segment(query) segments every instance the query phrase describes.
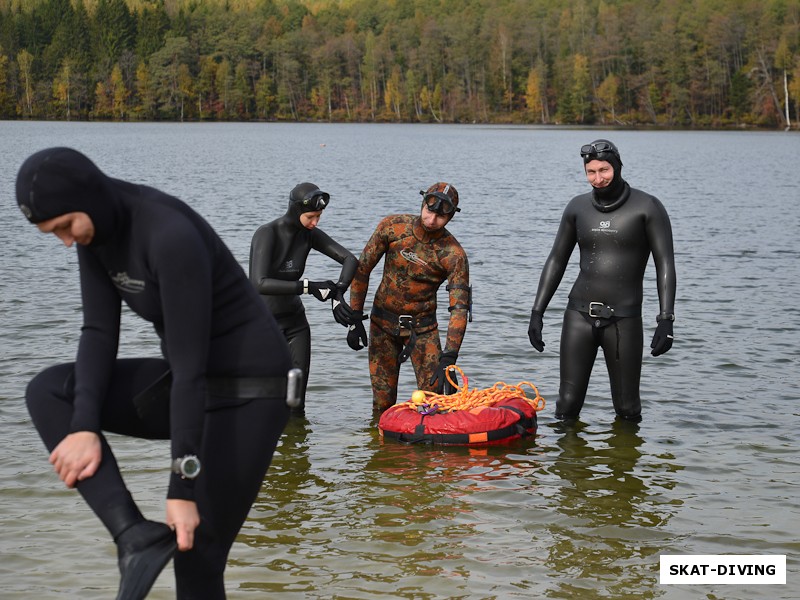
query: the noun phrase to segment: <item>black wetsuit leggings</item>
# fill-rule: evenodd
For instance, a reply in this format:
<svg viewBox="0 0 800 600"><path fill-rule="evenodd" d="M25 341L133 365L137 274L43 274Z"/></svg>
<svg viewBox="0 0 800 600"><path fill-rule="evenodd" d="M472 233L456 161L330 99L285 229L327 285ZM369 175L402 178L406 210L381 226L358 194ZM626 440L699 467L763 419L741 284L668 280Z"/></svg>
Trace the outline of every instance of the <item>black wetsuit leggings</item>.
<svg viewBox="0 0 800 600"><path fill-rule="evenodd" d="M193 550L175 553L174 565L178 600L215 600L225 598L223 575L229 551L256 497L289 414L284 398L248 400L243 404L207 411L201 451L202 470L195 483L195 497L202 522L195 533ZM169 424L164 417L140 418L132 402L134 396L147 388L167 370L167 363L159 359L120 359L116 363L107 400L102 410L101 425L104 431L140 438L169 439ZM48 450L52 451L69 432L73 399L73 363L48 368L35 377L28 386L26 397L29 412ZM105 525L113 521L113 511L133 501L120 474L117 463L105 437L101 435L103 461L94 476L79 483L76 488ZM166 448L163 460L165 484L169 476L169 452Z"/></svg>
<svg viewBox="0 0 800 600"><path fill-rule="evenodd" d="M643 333L641 317L621 318L602 327L597 327L580 312L573 310L565 310L561 337L560 360L560 381L559 396L555 413L557 418L577 418L583 406L591 373L597 353L598 348L602 348L609 376L613 404L616 412L620 417L636 421L640 419L641 405L639 389L642 363Z"/></svg>
<svg viewBox="0 0 800 600"><path fill-rule="evenodd" d="M303 381L301 391L301 404L292 411L298 413L304 412L306 392L310 371L311 349L311 340L310 327L304 312L282 316L276 319L281 330L286 338L289 348L293 367L300 368L303 372Z"/></svg>

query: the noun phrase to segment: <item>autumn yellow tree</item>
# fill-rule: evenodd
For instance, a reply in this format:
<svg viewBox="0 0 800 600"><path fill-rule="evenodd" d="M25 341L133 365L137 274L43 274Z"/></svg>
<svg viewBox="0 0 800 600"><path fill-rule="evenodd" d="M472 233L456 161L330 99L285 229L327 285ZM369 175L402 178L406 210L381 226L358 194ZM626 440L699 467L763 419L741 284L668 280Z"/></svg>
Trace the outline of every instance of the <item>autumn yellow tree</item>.
<svg viewBox="0 0 800 600"><path fill-rule="evenodd" d="M192 102L192 98L194 94L194 88L193 79L188 65L182 63L178 66L177 83L179 102L179 106L180 122L184 121L186 106Z"/></svg>
<svg viewBox="0 0 800 600"><path fill-rule="evenodd" d="M620 79L613 73L608 75L598 87L596 93L603 123L606 123L606 114L608 114L611 122L617 122L616 108L620 85Z"/></svg>
<svg viewBox="0 0 800 600"><path fill-rule="evenodd" d="M73 71L70 59L64 59L62 66L53 81L53 97L56 106L67 121L71 120L72 74Z"/></svg>
<svg viewBox="0 0 800 600"><path fill-rule="evenodd" d="M95 97L93 114L97 118L108 118L112 116L112 106L111 95L108 87L104 81L97 81L95 88Z"/></svg>
<svg viewBox="0 0 800 600"><path fill-rule="evenodd" d="M428 110L435 121L440 122L442 121L441 112L442 114L442 95L441 84L437 83L433 92L430 92L427 86L423 86L420 92L420 100L423 106Z"/></svg>
<svg viewBox="0 0 800 600"><path fill-rule="evenodd" d="M795 106L795 115L800 115L800 58L796 59L796 64L789 81L788 85L789 97L794 98ZM799 128L800 126L799 120L796 116L795 123L795 127Z"/></svg>
<svg viewBox="0 0 800 600"><path fill-rule="evenodd" d="M275 96L273 92L273 86L272 81L268 73L262 72L255 85L255 101L257 113L260 118L266 119L270 117L275 107Z"/></svg>
<svg viewBox="0 0 800 600"><path fill-rule="evenodd" d="M785 124L786 129L791 128L790 108L791 104L790 99L790 90L788 81L789 77L789 72L794 65L795 61L790 50L787 38L784 35L779 42L775 55L775 66L782 70L784 99L783 104Z"/></svg>
<svg viewBox="0 0 800 600"><path fill-rule="evenodd" d="M401 108L403 99L402 86L402 77L401 70L399 65L394 65L391 75L386 84L384 95L384 100L386 108L398 121L401 120Z"/></svg>
<svg viewBox="0 0 800 600"><path fill-rule="evenodd" d="M144 119L148 119L154 117L155 105L155 93L150 72L146 63L140 62L137 67L135 79L136 83L136 90L139 102L136 108L137 115Z"/></svg>
<svg viewBox="0 0 800 600"><path fill-rule="evenodd" d="M572 88L572 95L574 115L578 123L582 123L586 121L591 107L591 79L589 71L588 58L584 55L579 53L574 55L574 62Z"/></svg>
<svg viewBox="0 0 800 600"><path fill-rule="evenodd" d="M545 101L543 92L544 84L540 67L534 67L529 70L527 80L525 98L527 111L532 121L545 122L545 114L544 109Z"/></svg>
<svg viewBox="0 0 800 600"><path fill-rule="evenodd" d="M17 54L17 62L19 70L19 75L21 86L24 91L23 113L30 117L33 112L33 83L32 73L33 55L24 49Z"/></svg>
<svg viewBox="0 0 800 600"><path fill-rule="evenodd" d="M9 57L4 54L0 45L0 118L9 117L12 115L12 110L10 107L12 97L8 90L8 73Z"/></svg>
<svg viewBox="0 0 800 600"><path fill-rule="evenodd" d="M130 92L127 88L124 81L122 71L119 64L115 64L110 75L109 88L111 107L111 114L114 119L124 119L128 111L127 103Z"/></svg>

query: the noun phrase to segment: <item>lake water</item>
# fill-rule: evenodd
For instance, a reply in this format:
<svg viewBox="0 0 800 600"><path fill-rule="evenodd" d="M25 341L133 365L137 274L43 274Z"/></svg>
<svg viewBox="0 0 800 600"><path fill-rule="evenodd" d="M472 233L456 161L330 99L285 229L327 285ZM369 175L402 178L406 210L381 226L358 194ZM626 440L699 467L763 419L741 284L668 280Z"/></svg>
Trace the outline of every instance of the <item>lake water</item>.
<svg viewBox="0 0 800 600"><path fill-rule="evenodd" d="M115 547L76 492L64 489L52 471L22 402L26 382L44 366L73 359L81 321L75 253L29 227L15 206L13 188L17 169L28 154L52 145L69 145L86 153L110 175L152 185L181 197L207 218L245 266L254 229L284 212L289 190L299 181L312 180L333 196L320 226L357 255L382 215L419 210L419 190L441 179L458 187L462 210L449 227L469 253L475 310L458 360L474 387L533 380L547 401L535 438L488 449L411 447L380 441L372 414L366 352L352 353L326 305L307 301L314 343L306 420L293 419L286 431L258 499L232 552L226 579L230 598L349 599L665 598L787 599L800 597L800 468L798 464L798 299L800 295L800 185L796 175L800 136L781 132L643 132L486 126L278 124L133 124L0 122L0 217L3 222L0 289L0 587L3 599L110 598L117 592ZM566 428L554 419L561 317L577 266L576 253L545 318L545 353L534 352L527 339L528 311L563 208L573 195L588 190L577 148L598 137L609 137L620 147L627 181L661 198L673 221L678 281L674 348L655 360L645 351L642 382L644 420L639 426L615 423L603 360L598 359L580 423ZM659 585L660 554L787 554L787 585ZM163 519L168 444L112 438L130 488L149 518ZM157 341L146 324L126 315L122 356L157 355ZM648 346L658 308L652 263L646 274L644 311ZM339 265L313 254L306 272L311 279L336 278ZM152 599L175 596L170 567L155 583ZM409 364L401 374L401 400L415 390Z"/></svg>

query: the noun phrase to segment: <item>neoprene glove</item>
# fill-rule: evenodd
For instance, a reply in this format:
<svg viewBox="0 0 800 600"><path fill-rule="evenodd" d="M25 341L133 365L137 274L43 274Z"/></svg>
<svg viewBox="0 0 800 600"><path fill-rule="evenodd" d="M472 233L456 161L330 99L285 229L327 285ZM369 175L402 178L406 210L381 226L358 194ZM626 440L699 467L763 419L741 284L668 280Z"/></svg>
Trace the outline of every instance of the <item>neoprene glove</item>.
<svg viewBox="0 0 800 600"><path fill-rule="evenodd" d="M440 357L439 363L434 373L429 382L434 388L437 394L442 394L449 395L454 393L458 390L447 379L446 371L448 367L455 364L458 356L456 352L443 352ZM458 383L456 372L451 371L450 376L457 385Z"/></svg>
<svg viewBox="0 0 800 600"><path fill-rule="evenodd" d="M352 311L353 315L348 328L347 341L349 347L354 350L359 350L368 346L368 338L363 323L364 316L362 311Z"/></svg>
<svg viewBox="0 0 800 600"><path fill-rule="evenodd" d="M312 295L319 300L323 302L332 298L336 290L336 286L334 282L329 280L330 281L308 282L308 293Z"/></svg>
<svg viewBox="0 0 800 600"><path fill-rule="evenodd" d="M346 288L337 284L332 301L332 310L335 321L344 326L348 326L354 322L354 312L345 300L344 295Z"/></svg>
<svg viewBox="0 0 800 600"><path fill-rule="evenodd" d="M543 322L543 314L538 311L532 310L528 332L530 343L537 351L542 352L545 346L542 336Z"/></svg>
<svg viewBox="0 0 800 600"><path fill-rule="evenodd" d="M658 324L650 346L652 356L658 356L665 353L670 350L673 344L673 320L663 319L658 322Z"/></svg>

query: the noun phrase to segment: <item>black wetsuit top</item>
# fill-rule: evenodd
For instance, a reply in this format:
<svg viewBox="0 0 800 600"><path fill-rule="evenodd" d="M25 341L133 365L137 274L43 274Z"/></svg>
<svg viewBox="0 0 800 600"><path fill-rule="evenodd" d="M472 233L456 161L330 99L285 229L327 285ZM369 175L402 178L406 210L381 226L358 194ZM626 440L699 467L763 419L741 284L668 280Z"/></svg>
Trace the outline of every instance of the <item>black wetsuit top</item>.
<svg viewBox="0 0 800 600"><path fill-rule="evenodd" d="M75 151L57 149L37 154L25 163L19 181L18 197L31 198L29 210L35 222L73 211L88 212L96 231L90 246L77 246L84 319L75 366L74 410L69 431L101 431L101 413L117 357L122 300L138 315L152 323L161 341L162 351L171 369L170 414L171 456L176 457L200 453L207 395L206 377L242 377L285 376L291 366L287 344L272 315L265 309L233 255L207 222L182 201L153 188L107 177L90 161ZM176 475L171 476L169 498L191 498L191 484Z"/></svg>
<svg viewBox="0 0 800 600"><path fill-rule="evenodd" d="M580 249L580 272L569 294L571 300L587 303L600 302L613 307L640 307L643 299L643 277L651 251L655 262L660 309L662 313L673 313L676 289L676 282L671 225L666 210L658 199L642 191L631 188L625 183L627 189L621 196L621 200L606 206L597 203L592 191L572 198L564 211L555 241L540 278L533 310L544 312L558 287L576 242Z"/></svg>
<svg viewBox="0 0 800 600"><path fill-rule="evenodd" d="M615 410L620 417L639 421L641 412L639 385L642 361L642 321L643 279L650 253L654 258L657 275L657 286L661 313L673 313L676 283L670 220L658 198L629 187L621 178L605 195L597 190L573 198L565 209L554 244L541 275L533 310L544 312L562 278L575 243L580 247L580 272L569 294L570 302L565 312L561 338L559 398L556 405L556 418L577 418L583 405L598 346L603 347ZM614 309L614 313L590 314L590 303Z"/></svg>
<svg viewBox="0 0 800 600"><path fill-rule="evenodd" d="M357 259L347 250L318 228L309 230L300 224L298 211L290 205L289 209L285 215L260 227L253 236L250 253L250 280L277 318L304 313L304 306L299 296L302 292L302 286L297 285L304 272L308 255L313 248L343 265L339 279L337 283L346 288L352 280L358 265Z"/></svg>
<svg viewBox="0 0 800 600"><path fill-rule="evenodd" d="M162 342L162 351L172 370L171 408L172 456L198 453L203 424L203 409L207 376L245 377L285 375L290 367L288 353L274 319L252 299L254 294L239 265L228 249L203 219L182 202L152 188L129 187L119 200L124 219L113 241L98 247L78 247L84 312L84 324L76 367L76 399L72 430L99 431L100 403L116 353L119 332L120 298L136 313L152 323Z"/></svg>

